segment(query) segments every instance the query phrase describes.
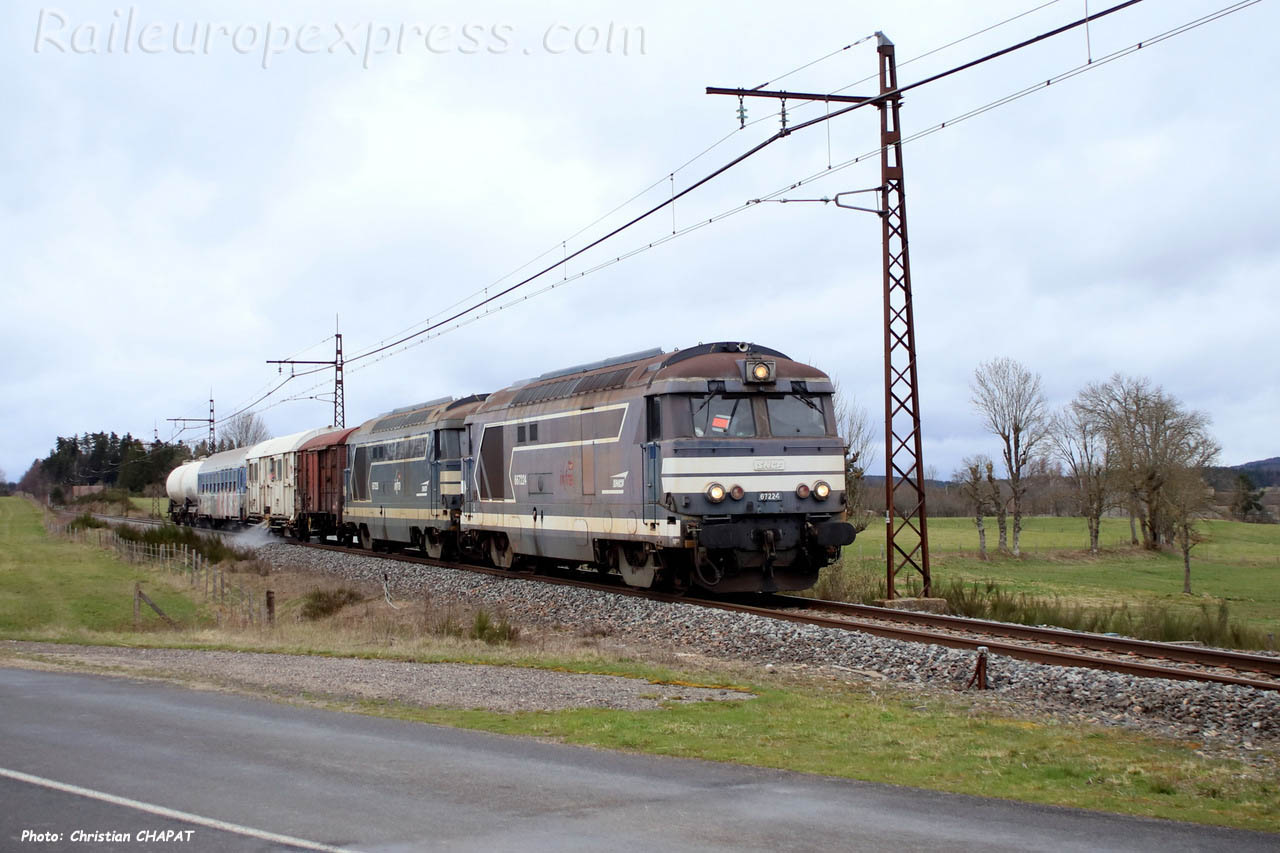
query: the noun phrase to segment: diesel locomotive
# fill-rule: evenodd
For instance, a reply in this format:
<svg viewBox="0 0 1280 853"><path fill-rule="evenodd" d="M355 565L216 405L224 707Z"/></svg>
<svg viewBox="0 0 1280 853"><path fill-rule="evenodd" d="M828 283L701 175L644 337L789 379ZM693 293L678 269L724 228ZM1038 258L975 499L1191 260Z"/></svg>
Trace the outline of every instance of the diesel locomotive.
<svg viewBox="0 0 1280 853"><path fill-rule="evenodd" d="M179 467L169 479L173 519L189 523L265 523L300 538L330 537L371 550L412 546L433 557L481 561L505 568L538 564L592 567L637 587L700 588L718 592L807 589L855 536L844 515L844 445L837 433L830 378L817 369L755 344L720 342L669 353L651 350L541 375L489 394L441 399L385 413L351 430L316 430L270 441L270 455L250 447ZM205 487L222 490L222 498L206 500ZM276 495L270 509L261 496Z"/></svg>

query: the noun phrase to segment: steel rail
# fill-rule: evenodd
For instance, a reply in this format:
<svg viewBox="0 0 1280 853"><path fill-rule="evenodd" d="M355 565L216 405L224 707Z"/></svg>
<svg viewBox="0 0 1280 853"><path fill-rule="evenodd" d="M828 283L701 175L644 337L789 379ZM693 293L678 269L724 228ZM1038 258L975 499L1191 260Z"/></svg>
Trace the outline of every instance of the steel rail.
<svg viewBox="0 0 1280 853"><path fill-rule="evenodd" d="M975 631L990 635L1037 641L1094 650L1136 655L1280 676L1280 657L1224 650L1203 648L1040 626L1030 626L957 616L898 610L889 608L780 595L773 598L789 606L959 630Z"/></svg>
<svg viewBox="0 0 1280 853"><path fill-rule="evenodd" d="M514 579L521 579L596 590L669 603L681 603L759 616L763 618L844 630L854 630L890 639L939 645L968 650L985 647L991 652L1036 663L1115 672L1142 677L1209 682L1280 692L1280 681L1270 681L1216 672L1189 670L1142 662L1093 657L1073 652L1035 648L996 640L970 638L921 629L879 623L802 614L766 607L640 589L611 584L452 562L391 552L369 552L321 543L293 542L306 547L352 553Z"/></svg>

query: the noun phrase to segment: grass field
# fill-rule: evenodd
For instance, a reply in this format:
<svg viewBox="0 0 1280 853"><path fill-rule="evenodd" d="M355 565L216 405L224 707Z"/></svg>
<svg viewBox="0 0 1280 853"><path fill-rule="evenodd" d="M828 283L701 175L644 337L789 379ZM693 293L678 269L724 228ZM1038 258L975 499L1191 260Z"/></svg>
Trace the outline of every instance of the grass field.
<svg viewBox="0 0 1280 853"><path fill-rule="evenodd" d="M427 601L402 602L396 611L386 607L376 587L368 599L317 622L293 619L318 583L316 576L280 574L243 580L277 590L280 618L275 628L218 628L167 574L124 564L94 546L47 538L36 506L18 499L0 498L0 637L106 644L208 648L508 665L630 676L668 683L717 685L748 690L758 697L742 702L710 702L639 712L594 709L506 714L486 711L411 707L392 703L327 697L289 698L344 710L618 749L770 767L978 795L1274 831L1280 828L1280 784L1271 768L1204 756L1200 743L1147 737L1126 730L1027 718L992 711L983 696L919 691L880 682L779 673L768 677L747 666L690 667L664 659L621 658L600 653L597 639L579 635L529 636L516 644L493 645L439 629L440 615ZM185 629L164 630L152 623L142 632L132 630L132 587L137 579ZM0 658L40 657L0 645Z"/></svg>
<svg viewBox="0 0 1280 853"><path fill-rule="evenodd" d="M199 619L198 609L169 577L126 564L103 550L48 538L42 525L40 512L32 503L16 498L0 498L0 636L12 639L78 640L104 633L128 632L133 628L133 595L135 582L144 582L144 589L169 616L180 622L192 623ZM160 620L150 609L144 610L143 627L154 627Z"/></svg>
<svg viewBox="0 0 1280 853"><path fill-rule="evenodd" d="M168 505L168 498L162 498L156 499L152 498L131 496L129 500L132 508L129 514L138 516L147 517L163 518Z"/></svg>
<svg viewBox="0 0 1280 853"><path fill-rule="evenodd" d="M1087 533L1083 519L1037 517L1024 519L1021 559L998 555L985 562L977 559L977 533L971 518L930 518L931 569L935 585L945 584L956 578L967 582L993 581L1010 591L1045 596L1057 596L1091 605L1107 605L1122 601L1139 606L1150 601L1190 612L1204 601L1226 600L1231 617L1280 637L1280 525L1262 525L1210 520L1201 524L1206 540L1192 551L1192 597L1182 595L1182 554L1171 551L1155 553L1129 546L1128 519L1103 519L1101 542L1103 549L1096 558L1087 552ZM884 526L872 525L845 552L847 567L883 575ZM988 550L994 556L997 539L993 521L988 519Z"/></svg>

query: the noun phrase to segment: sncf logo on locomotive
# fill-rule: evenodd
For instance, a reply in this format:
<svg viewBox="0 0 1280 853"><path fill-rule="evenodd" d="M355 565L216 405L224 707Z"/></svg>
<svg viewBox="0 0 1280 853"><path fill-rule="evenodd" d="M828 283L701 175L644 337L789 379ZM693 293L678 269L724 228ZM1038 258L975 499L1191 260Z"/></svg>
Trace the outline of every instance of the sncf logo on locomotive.
<svg viewBox="0 0 1280 853"><path fill-rule="evenodd" d="M781 459L760 459L753 462L753 470L758 471L785 471L785 460Z"/></svg>

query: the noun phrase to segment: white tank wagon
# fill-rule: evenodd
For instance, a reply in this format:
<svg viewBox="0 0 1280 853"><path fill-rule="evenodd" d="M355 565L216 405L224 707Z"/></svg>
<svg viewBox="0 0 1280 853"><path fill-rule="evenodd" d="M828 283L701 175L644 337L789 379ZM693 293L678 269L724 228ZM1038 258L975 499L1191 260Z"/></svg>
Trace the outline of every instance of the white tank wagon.
<svg viewBox="0 0 1280 853"><path fill-rule="evenodd" d="M166 480L166 492L169 499L169 516L174 522L191 523L195 518L198 502L198 472L203 460L195 460L183 464L172 470Z"/></svg>

